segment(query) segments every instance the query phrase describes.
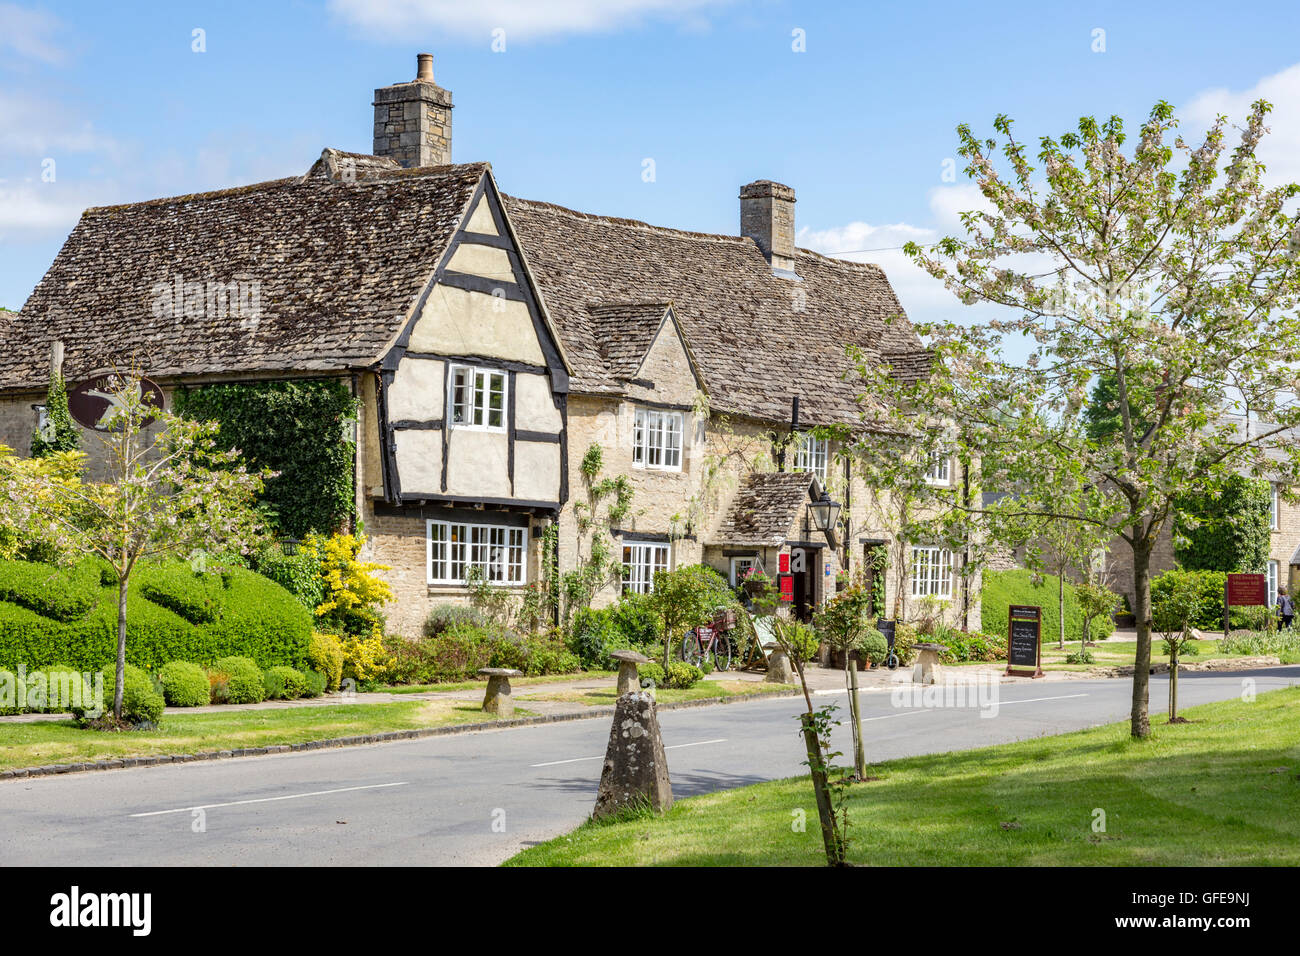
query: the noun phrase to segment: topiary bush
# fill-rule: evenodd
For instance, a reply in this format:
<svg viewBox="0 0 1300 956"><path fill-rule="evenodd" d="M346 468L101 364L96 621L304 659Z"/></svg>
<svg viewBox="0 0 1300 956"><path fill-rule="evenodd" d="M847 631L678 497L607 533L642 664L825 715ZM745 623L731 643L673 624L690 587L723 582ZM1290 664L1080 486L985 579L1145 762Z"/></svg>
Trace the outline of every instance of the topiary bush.
<svg viewBox="0 0 1300 956"><path fill-rule="evenodd" d="M262 671L252 659L239 656L231 656L216 660L213 669L226 677L221 695L224 699L213 702L237 704L259 702L265 699L266 691Z"/></svg>
<svg viewBox="0 0 1300 956"><path fill-rule="evenodd" d="M303 696L306 690L306 679L301 671L287 666L280 665L268 669L263 675L263 680L266 699L279 699L288 700L297 699Z"/></svg>
<svg viewBox="0 0 1300 956"><path fill-rule="evenodd" d="M208 678L202 668L195 664L184 661L173 661L163 666L158 673L158 677L165 701L168 705L178 707L190 707L206 705L210 699L210 687Z"/></svg>
<svg viewBox="0 0 1300 956"><path fill-rule="evenodd" d="M1034 573L1026 568L1001 571L984 571L981 596L983 632L990 634L1005 635L1008 627L1008 606L1013 605L1038 606L1042 608L1042 640L1044 644L1056 642L1059 634L1058 579L1052 575L1042 575L1036 585ZM1083 634L1083 617L1073 584L1066 581L1065 586L1065 641L1081 641ZM1093 622L1091 639L1103 640L1114 631L1114 622L1109 616L1103 616Z"/></svg>
<svg viewBox="0 0 1300 956"><path fill-rule="evenodd" d="M657 686L666 686L666 675L664 667L658 662L653 661L638 665L638 674L642 687Z"/></svg>
<svg viewBox="0 0 1300 956"><path fill-rule="evenodd" d="M885 662L888 652L888 642L884 635L879 631L873 628L865 633L858 642L858 651L874 665L878 666Z"/></svg>
<svg viewBox="0 0 1300 956"><path fill-rule="evenodd" d="M1193 626L1199 629L1222 629L1224 610L1224 594L1226 583L1226 573L1220 571L1171 569L1152 578L1150 589L1153 609L1168 600L1178 586L1184 583L1195 590L1198 600L1198 609L1193 621Z"/></svg>
<svg viewBox="0 0 1300 956"><path fill-rule="evenodd" d="M663 686L675 689L689 689L703 679L705 673L699 668L683 661L671 661L667 668Z"/></svg>
<svg viewBox="0 0 1300 956"><path fill-rule="evenodd" d="M146 728L155 726L162 715L165 705L164 697L146 671L129 664L125 668L123 684L123 703L121 717L124 722ZM104 714L111 713L115 696L116 676L115 671L106 674L107 682L103 703ZM101 716L94 707L84 706L72 710L75 718L82 724L90 724Z"/></svg>
<svg viewBox="0 0 1300 956"><path fill-rule="evenodd" d="M304 681L303 697L310 698L320 697L326 692L327 684L326 675L316 670L310 669L302 672Z"/></svg>
<svg viewBox="0 0 1300 956"><path fill-rule="evenodd" d="M142 564L132 576L128 599L127 662L153 671L176 659L207 665L222 657L234 655L252 658L259 666L305 666L312 629L312 614L289 593L266 578L242 568L230 568L219 574L196 576L188 563L176 561L158 565ZM0 668L16 671L20 662L30 671L61 663L86 672L112 669L116 662L117 584L105 563L91 560L67 572L28 562L0 561L0 579L9 582L0 597Z"/></svg>

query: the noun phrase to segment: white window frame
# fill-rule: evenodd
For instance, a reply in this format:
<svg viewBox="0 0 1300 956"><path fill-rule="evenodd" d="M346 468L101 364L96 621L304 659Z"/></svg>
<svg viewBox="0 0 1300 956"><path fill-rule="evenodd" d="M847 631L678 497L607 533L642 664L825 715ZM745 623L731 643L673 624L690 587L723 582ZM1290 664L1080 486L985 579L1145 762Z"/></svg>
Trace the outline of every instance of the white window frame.
<svg viewBox="0 0 1300 956"><path fill-rule="evenodd" d="M813 473L824 486L827 482L829 455L829 439L817 438L811 433L802 433L799 437L799 442L796 448L794 467L796 471Z"/></svg>
<svg viewBox="0 0 1300 956"><path fill-rule="evenodd" d="M1271 530L1279 530L1280 505L1280 497L1279 486L1275 483L1271 483L1271 497L1270 508Z"/></svg>
<svg viewBox="0 0 1300 956"><path fill-rule="evenodd" d="M951 456L941 452L930 453L928 469L925 478L926 483L932 485L946 486L951 484Z"/></svg>
<svg viewBox="0 0 1300 956"><path fill-rule="evenodd" d="M749 556L734 556L730 558L730 582L732 587L739 587L743 580L743 576L748 568L756 567L760 564L757 554Z"/></svg>
<svg viewBox="0 0 1300 956"><path fill-rule="evenodd" d="M682 471L684 424L684 417L681 412L642 407L637 407L634 412L632 439L633 450L632 461L633 467L643 469L678 472Z"/></svg>
<svg viewBox="0 0 1300 956"><path fill-rule="evenodd" d="M910 576L911 580L910 591L912 597L932 597L942 600L951 600L953 588L953 556L950 550L934 546L912 546L911 551Z"/></svg>
<svg viewBox="0 0 1300 956"><path fill-rule="evenodd" d="M653 578L656 572L671 570L671 552L669 543L642 541L625 541L623 545L623 593L653 593Z"/></svg>
<svg viewBox="0 0 1300 956"><path fill-rule="evenodd" d="M448 428L501 433L507 429L509 394L509 377L505 369L459 364L451 364L448 377L448 393L446 399ZM492 396L500 392L500 409L492 408ZM499 424L490 424L493 413L499 413ZM463 389L469 390L468 400L457 393ZM468 375L468 383L459 380L463 375ZM458 416L463 416L463 420L458 420Z"/></svg>
<svg viewBox="0 0 1300 956"><path fill-rule="evenodd" d="M464 586L472 566L481 568L488 583L510 586L522 586L527 583L527 551L528 527L515 525L465 522L453 520L426 519L426 580L429 585Z"/></svg>
<svg viewBox="0 0 1300 956"><path fill-rule="evenodd" d="M1269 607L1275 606L1278 592L1280 569L1280 563L1274 559L1267 562L1267 573L1268 603Z"/></svg>

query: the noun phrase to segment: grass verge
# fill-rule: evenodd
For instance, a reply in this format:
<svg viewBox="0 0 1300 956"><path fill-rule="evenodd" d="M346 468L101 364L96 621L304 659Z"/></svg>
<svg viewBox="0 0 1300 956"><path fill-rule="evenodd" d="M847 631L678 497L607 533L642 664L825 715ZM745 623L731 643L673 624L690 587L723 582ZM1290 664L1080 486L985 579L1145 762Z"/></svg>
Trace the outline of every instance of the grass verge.
<svg viewBox="0 0 1300 956"><path fill-rule="evenodd" d="M977 750L888 761L870 770L879 780L854 786L849 794L850 862L861 865L1134 865L1149 866L1300 865L1300 687L1261 694L1254 702L1228 701L1186 709L1191 724L1169 725L1159 717L1148 740L1131 740L1127 721L1079 732ZM518 866L595 865L604 866L684 865L735 866L823 865L824 859L812 790L806 778L793 778L683 800L661 817L583 826L570 834L525 850L506 863ZM1104 812L1105 830L1093 829ZM803 816L804 833L793 825Z"/></svg>
<svg viewBox="0 0 1300 956"><path fill-rule="evenodd" d="M78 728L71 720L0 724L0 770L110 759L258 747L403 730L492 721L477 705L458 701L406 702L272 709L191 714L166 714L158 730L111 733ZM535 716L532 712L516 707L515 717Z"/></svg>

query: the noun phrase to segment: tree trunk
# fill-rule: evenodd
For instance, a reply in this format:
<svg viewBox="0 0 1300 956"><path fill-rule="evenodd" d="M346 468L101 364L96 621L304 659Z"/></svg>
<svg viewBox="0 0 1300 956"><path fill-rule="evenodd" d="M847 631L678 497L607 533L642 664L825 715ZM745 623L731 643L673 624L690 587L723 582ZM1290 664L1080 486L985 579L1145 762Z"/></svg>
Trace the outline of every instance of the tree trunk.
<svg viewBox="0 0 1300 956"><path fill-rule="evenodd" d="M1169 718L1172 723L1177 716L1178 653L1178 647L1177 643L1171 643L1169 682Z"/></svg>
<svg viewBox="0 0 1300 956"><path fill-rule="evenodd" d="M124 685L124 678L126 643L128 576L122 576L119 581L116 673L113 707L114 717L120 720L122 716Z"/></svg>
<svg viewBox="0 0 1300 956"><path fill-rule="evenodd" d="M850 695L850 711L853 733L855 770L860 780L865 779L865 759L859 705L859 694L857 661L849 661L848 671Z"/></svg>
<svg viewBox="0 0 1300 956"><path fill-rule="evenodd" d="M1064 649L1065 635L1065 615L1064 572L1064 568L1058 568L1058 612L1059 618L1058 649Z"/></svg>
<svg viewBox="0 0 1300 956"><path fill-rule="evenodd" d="M1149 705L1149 677L1151 658L1151 633L1150 556L1153 542L1148 538L1136 538L1133 547L1133 572L1137 637L1131 711L1131 735L1136 738L1144 738L1150 736Z"/></svg>
<svg viewBox="0 0 1300 956"><path fill-rule="evenodd" d="M811 715L805 713L801 718L811 776L814 787L817 807L828 866L841 866L844 862L844 844L838 831L833 813L821 748Z"/></svg>

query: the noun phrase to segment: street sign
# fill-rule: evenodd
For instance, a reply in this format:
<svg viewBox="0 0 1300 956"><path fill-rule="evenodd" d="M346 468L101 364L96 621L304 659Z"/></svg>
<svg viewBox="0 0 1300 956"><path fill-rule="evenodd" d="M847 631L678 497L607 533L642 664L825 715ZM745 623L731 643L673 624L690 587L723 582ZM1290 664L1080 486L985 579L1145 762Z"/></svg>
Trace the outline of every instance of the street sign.
<svg viewBox="0 0 1300 956"><path fill-rule="evenodd" d="M74 420L86 428L102 432L118 430L109 427L109 423L121 407L124 376L116 373L108 373L81 383L68 393L69 411ZM159 386L145 378L139 378L142 402L161 411L165 403L163 392ZM141 422L142 427L149 425L155 420L150 415Z"/></svg>
<svg viewBox="0 0 1300 956"><path fill-rule="evenodd" d="M1008 621L1008 665L1004 676L1024 676L1038 678L1044 676L1041 665L1041 608L1037 606L1014 606L1009 606Z"/></svg>

